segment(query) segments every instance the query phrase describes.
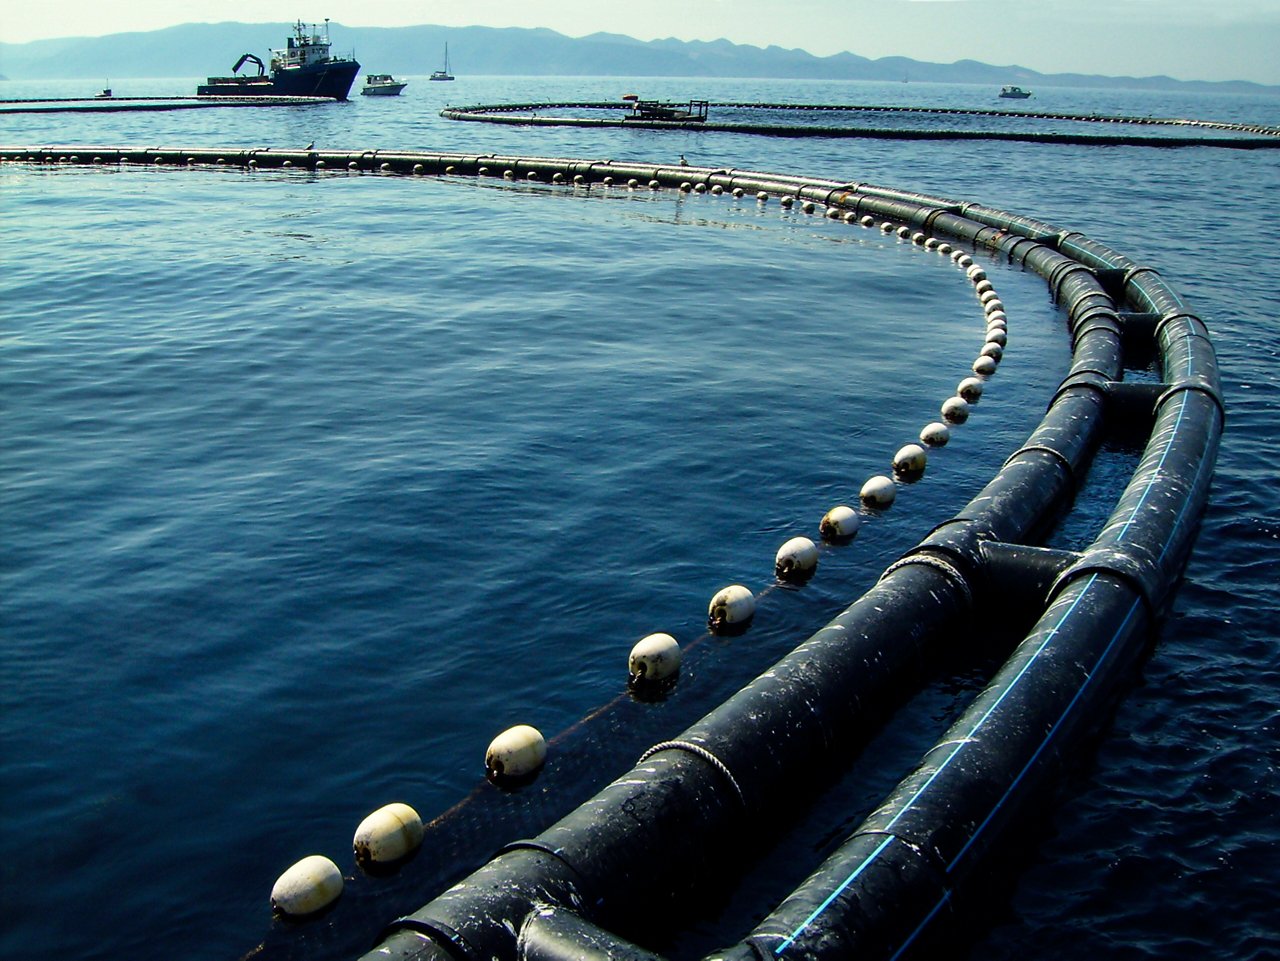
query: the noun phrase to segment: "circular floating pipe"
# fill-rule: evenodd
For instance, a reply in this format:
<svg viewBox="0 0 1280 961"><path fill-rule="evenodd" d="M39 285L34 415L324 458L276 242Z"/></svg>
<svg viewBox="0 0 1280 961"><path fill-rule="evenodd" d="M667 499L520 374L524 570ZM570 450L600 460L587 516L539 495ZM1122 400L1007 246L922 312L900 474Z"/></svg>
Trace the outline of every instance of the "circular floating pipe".
<svg viewBox="0 0 1280 961"><path fill-rule="evenodd" d="M1141 653L1149 627L1166 610L1191 547L1207 494L1224 418L1216 361L1206 327L1155 272L1084 236L996 209L897 189L723 170L672 171L649 164L590 163L593 175L648 177L671 189L691 172L734 188L854 205L887 222L917 225L1040 274L1066 313L1074 347L1069 367L1039 426L956 518L938 527L837 618L676 739L655 745L631 771L534 839L514 843L470 877L392 926L369 960L516 958L517 933L535 910L582 910L597 924L616 924L632 900L655 888L720 873L723 858L757 819L774 819L793 806L797 792L816 789L830 740L864 738L947 637L1015 582L1034 599L1038 620L1007 663L939 745L843 847L748 937L716 958L895 956L932 922L1018 813L1032 806L1057 765L1112 701L1128 667ZM1080 553L1039 551L1031 547L1071 504L1110 418L1134 406L1118 403L1126 337L1122 314L1156 315L1151 335L1163 377L1141 415L1153 426L1137 469L1096 541ZM158 156L279 167L287 155L265 151L94 150L104 163L153 164ZM396 155L312 152L307 157L370 166ZM72 156L84 148L0 148L0 157ZM462 168L523 162L521 158L439 156ZM432 155L398 155L431 168ZM856 909L870 903L894 906L891 912ZM544 161L557 170L586 162Z"/></svg>
<svg viewBox="0 0 1280 961"><path fill-rule="evenodd" d="M545 860L538 864L530 850L512 850L413 916L450 930L461 924L476 956L511 957L512 947L501 922L477 928L469 919L485 912L482 891L512 894L487 915L525 917L538 896L555 889L556 904L589 903L595 920L608 923L612 905L659 883L639 865L655 836L670 832L684 842L662 852L660 861L675 856L666 877L713 870L717 846L733 843L722 825L739 823L738 797L752 810L768 808L769 786L788 782L752 745L774 743L773 757L789 757L803 771L796 714L783 709L793 664L804 663L806 717L822 718L823 744L863 687L865 676L845 674L819 709L811 686L816 678L867 664L850 651L817 669L818 652L869 632L861 620L897 607L883 592L910 581L933 588L911 601L913 614L932 621L933 608L917 609L922 598L944 598L966 612L985 592L983 543L1037 537L1067 505L1103 432L1106 381L1119 378L1122 368L1118 331L1076 320L1092 311L1115 309L1094 279L1078 273L1062 281L1071 298L1075 348L1070 371L1040 427L962 514L965 519L945 526L887 572L881 583L832 623L677 741L702 748L709 757L679 749L662 750L533 842ZM866 946L869 956L886 957L924 925L949 894L926 843L941 832L992 831L997 822L988 813L1012 807L1018 792L997 793L990 785L1039 782L1039 776L1017 779L1027 756L1038 757L1042 741L996 757L1013 774L966 786L967 817L950 818L946 801L928 807L943 818L909 838L861 834L850 843L867 862L861 904L894 905L894 911L854 911L855 898L844 896L858 875L819 871L744 943L714 956L745 959L793 954L817 958L848 957L850 943ZM1206 488L1222 418L1211 369L1164 405L1189 401L1200 409L1205 433L1185 443L1186 469L1198 479L1172 546L1170 568L1181 568ZM1092 614L1075 620L1073 634L1133 649L1144 624L1098 640L1098 623ZM1015 236L1004 242L971 220L957 234L998 248L1016 242L1023 223L1004 217L1000 226ZM642 795L654 812L640 838L622 829L621 805L634 805ZM1041 245L1023 254L1024 263L1045 276L1066 261L1059 249ZM444 942L414 943L422 957L448 957ZM1094 608L1105 623L1134 608L1120 604ZM1145 524L1167 525L1174 512L1138 512ZM959 864L977 857L990 842L986 836L963 852ZM1069 568L1062 576L1073 587L1094 573ZM1100 705L1106 684L1098 677L1086 705ZM1116 664L1098 662L1091 676L1116 677ZM394 957L402 936L393 934L380 950ZM1141 299L1146 277L1134 277L1129 297ZM897 641L876 648L879 657L903 652ZM1028 684L1021 703L1032 708L1038 701ZM934 221L939 231L956 215L943 212ZM1046 726L1026 723L1025 727L1042 739ZM933 623L914 637L931 636L941 625ZM1169 483L1157 470L1148 480L1154 485ZM1107 575L1128 587L1128 572ZM688 849L690 838L704 839L697 853ZM1074 727L1058 726L1053 737L1074 733ZM1095 564L1116 567L1104 553ZM1050 608L1043 617L1055 618L1061 608ZM1176 575L1160 580L1169 591ZM1033 224L1035 236L1048 232Z"/></svg>
<svg viewBox="0 0 1280 961"><path fill-rule="evenodd" d="M855 112L956 115L1095 123L1106 122L1150 126L1197 127L1229 133L1236 136L1211 137L1120 135L1009 130L945 129L933 127L901 128L729 122L711 121L642 120L628 114L614 118L551 116L546 111L558 109L622 112L627 103L592 102L481 104L441 110L440 116L456 121L535 127L573 127L672 130L748 134L770 136L926 140L980 140L1087 145L1174 147L1203 146L1240 149L1280 148L1280 128L1259 128L1247 125L1213 121L1126 117L1108 117L983 110L940 110L936 108L722 102L709 105L742 110Z"/></svg>

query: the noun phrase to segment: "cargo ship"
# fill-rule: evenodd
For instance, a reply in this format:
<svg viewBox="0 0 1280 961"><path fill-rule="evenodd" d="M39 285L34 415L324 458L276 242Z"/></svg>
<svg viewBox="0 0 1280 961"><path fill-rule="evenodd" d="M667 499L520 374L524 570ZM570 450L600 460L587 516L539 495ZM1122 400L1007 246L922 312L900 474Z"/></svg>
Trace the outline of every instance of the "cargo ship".
<svg viewBox="0 0 1280 961"><path fill-rule="evenodd" d="M232 77L209 77L206 83L197 86L197 96L268 96L317 97L346 100L360 66L354 58L332 57L330 53L329 22L326 18L324 33L320 33L316 25L307 26L297 21L285 48L271 51L270 75L260 58L250 53L243 54L232 69ZM239 71L247 63L257 64L258 74L240 75Z"/></svg>

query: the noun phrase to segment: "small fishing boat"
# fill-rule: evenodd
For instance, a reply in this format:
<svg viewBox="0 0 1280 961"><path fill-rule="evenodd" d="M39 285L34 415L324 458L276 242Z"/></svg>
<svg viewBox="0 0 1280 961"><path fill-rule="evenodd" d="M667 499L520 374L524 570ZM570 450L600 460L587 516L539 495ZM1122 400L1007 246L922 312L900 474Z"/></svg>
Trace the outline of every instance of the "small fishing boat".
<svg viewBox="0 0 1280 961"><path fill-rule="evenodd" d="M360 90L361 95L370 96L398 96L407 85L407 81L396 80L393 76L385 74L368 74L364 86Z"/></svg>
<svg viewBox="0 0 1280 961"><path fill-rule="evenodd" d="M447 43L445 43L444 64L442 69L434 71L429 78L432 81L452 81L456 79L450 72L449 56Z"/></svg>
<svg viewBox="0 0 1280 961"><path fill-rule="evenodd" d="M1002 86L999 97L1009 99L1026 99L1032 96L1031 91L1027 91L1017 86L1011 85Z"/></svg>
<svg viewBox="0 0 1280 961"><path fill-rule="evenodd" d="M635 95L626 95L622 100L630 102L631 112L624 116L624 120L695 122L703 122L708 118L708 100L693 100L686 104L642 100L638 98L632 99Z"/></svg>

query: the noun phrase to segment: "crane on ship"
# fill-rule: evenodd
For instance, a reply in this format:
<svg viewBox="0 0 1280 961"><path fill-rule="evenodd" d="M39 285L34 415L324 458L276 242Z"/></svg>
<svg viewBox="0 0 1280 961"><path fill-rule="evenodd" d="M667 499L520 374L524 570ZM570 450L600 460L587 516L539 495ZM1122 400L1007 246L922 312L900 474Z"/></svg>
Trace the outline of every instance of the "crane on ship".
<svg viewBox="0 0 1280 961"><path fill-rule="evenodd" d="M234 74L238 74L242 66L247 62L251 62L257 65L259 76L265 76L265 66L262 60L257 56L251 53L245 53L239 59L234 66L232 72Z"/></svg>

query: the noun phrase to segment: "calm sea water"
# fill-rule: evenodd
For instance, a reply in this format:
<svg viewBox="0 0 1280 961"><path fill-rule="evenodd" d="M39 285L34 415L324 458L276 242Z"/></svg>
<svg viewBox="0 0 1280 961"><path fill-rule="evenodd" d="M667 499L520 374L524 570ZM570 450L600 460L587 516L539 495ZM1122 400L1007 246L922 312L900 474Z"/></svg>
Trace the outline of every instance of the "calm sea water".
<svg viewBox="0 0 1280 961"><path fill-rule="evenodd" d="M847 500L936 414L981 344L982 320L964 277L946 259L881 234L727 198L282 171L24 168L0 167L0 406L0 663L1 955L147 959L239 957L261 943L278 956L348 957L502 843L535 830L727 696L865 590L888 562L965 503L1035 426L1069 356L1063 326L1040 281L999 264L990 269L1011 314L1011 350L973 418L888 514L870 520L853 546L824 553L818 577L802 590L768 591L753 630L733 641L700 640L707 599L729 582L766 590L777 546ZM312 108L0 117L3 143L392 148L690 162L881 183L985 202L1083 231L1162 271L1212 327L1230 412L1209 511L1175 607L1139 676L949 955L988 959L1280 957L1274 890L1280 881L1277 630L1280 301L1280 160L1274 152L800 140L654 131L522 130L442 121L441 106L476 102L649 97L995 107L994 91L956 85L464 78L449 86L413 81L403 97ZM833 797L817 800L736 895L693 908L691 931L669 948L684 957L736 940L910 768L979 687L991 665L960 660L909 704ZM392 878L365 878L350 864L350 834L369 810L398 799L431 817L470 797L444 839ZM1277 99L1045 89L1032 104L1067 111L1280 123ZM266 897L279 871L311 852L331 855L353 879L333 915L309 927L272 927ZM553 736L552 767L528 791L506 796L480 787L483 749L497 730L523 721ZM656 706L620 699L630 643L657 629L692 643L679 688ZM1101 455L1091 489L1056 543L1079 547L1104 518L1135 457L1121 448ZM113 82L117 96L189 93L196 80ZM6 97L90 95L83 84L8 85Z"/></svg>

